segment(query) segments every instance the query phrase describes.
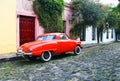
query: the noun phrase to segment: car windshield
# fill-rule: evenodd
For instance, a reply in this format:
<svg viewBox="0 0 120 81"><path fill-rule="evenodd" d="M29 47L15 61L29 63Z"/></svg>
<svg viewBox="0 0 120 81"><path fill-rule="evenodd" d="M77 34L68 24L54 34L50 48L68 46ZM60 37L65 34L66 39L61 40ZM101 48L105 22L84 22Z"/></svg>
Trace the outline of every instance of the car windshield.
<svg viewBox="0 0 120 81"><path fill-rule="evenodd" d="M36 39L38 40L52 40L56 39L56 35L44 35L46 36L41 36Z"/></svg>

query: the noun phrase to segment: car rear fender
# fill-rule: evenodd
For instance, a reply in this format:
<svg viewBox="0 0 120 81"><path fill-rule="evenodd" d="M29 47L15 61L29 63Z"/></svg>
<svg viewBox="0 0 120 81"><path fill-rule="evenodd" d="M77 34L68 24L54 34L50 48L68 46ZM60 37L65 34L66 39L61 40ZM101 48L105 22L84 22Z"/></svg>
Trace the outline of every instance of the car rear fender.
<svg viewBox="0 0 120 81"><path fill-rule="evenodd" d="M48 49L46 50L41 50L33 52L33 55L31 56L41 56L43 52L50 51L53 55L56 49Z"/></svg>

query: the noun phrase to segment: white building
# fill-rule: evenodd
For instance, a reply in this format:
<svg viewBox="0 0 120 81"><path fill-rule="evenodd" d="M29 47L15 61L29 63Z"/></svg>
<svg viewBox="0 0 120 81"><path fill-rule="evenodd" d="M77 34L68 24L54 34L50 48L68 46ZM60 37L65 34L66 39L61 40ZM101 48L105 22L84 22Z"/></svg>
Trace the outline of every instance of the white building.
<svg viewBox="0 0 120 81"><path fill-rule="evenodd" d="M82 41L82 44L96 44L97 42L97 28L95 28L91 26L90 26L86 28L81 30L81 34L80 38L77 39L80 40ZM107 30L106 30L102 33L101 34L99 38L100 43L107 43L114 42L116 40L115 31L114 29L109 29ZM101 0L99 1L102 3L104 3L108 4L112 3L116 5L118 4L118 1L117 0L113 1L115 0L109 1L111 2L109 3L106 2L110 2L107 0L103 0L105 1ZM63 0L67 3L70 3L72 1L70 0Z"/></svg>
<svg viewBox="0 0 120 81"><path fill-rule="evenodd" d="M80 32L83 34L80 36L80 40L82 41L82 44L93 44L97 43L97 28L93 28L92 26L88 27L82 30L84 31ZM106 30L102 33L101 34L99 38L100 43L108 43L112 42L116 40L115 34L115 30L113 29L110 29Z"/></svg>

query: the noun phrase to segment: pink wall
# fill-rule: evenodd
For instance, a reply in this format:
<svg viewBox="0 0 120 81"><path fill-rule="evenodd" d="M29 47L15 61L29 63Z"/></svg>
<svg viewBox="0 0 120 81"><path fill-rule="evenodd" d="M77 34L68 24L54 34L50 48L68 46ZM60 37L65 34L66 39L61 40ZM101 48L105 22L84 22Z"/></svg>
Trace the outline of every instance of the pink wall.
<svg viewBox="0 0 120 81"><path fill-rule="evenodd" d="M69 23L72 13L72 12L70 8L70 5L68 4L66 4L64 8L63 17L62 18L65 22L66 20L66 34L69 35L69 33L71 26L70 21Z"/></svg>
<svg viewBox="0 0 120 81"><path fill-rule="evenodd" d="M25 16L35 17L35 38L39 35L44 33L44 28L39 25L39 20L38 22L37 16L38 15L34 14L32 6L33 2L32 0L17 0L16 3L17 10L16 11L16 15L17 13L16 17L17 23L16 21L17 25L16 24L17 30L16 29L17 34L16 36L17 40L17 47L19 47L19 39L20 41L19 36L19 24L20 20L19 22L20 18L20 15ZM66 34L70 35L69 34L69 32L71 27L69 22L71 14L70 6L67 4L66 3L65 8L63 14L62 20L63 19L65 22L66 20Z"/></svg>
<svg viewBox="0 0 120 81"><path fill-rule="evenodd" d="M44 33L44 28L40 26L38 21L36 13L35 15L32 8L33 1L32 3L32 0L17 0L16 3L17 10L16 11L16 15L17 13L16 17L17 23L16 21L17 25L16 23L17 31L16 29L17 36L16 34L17 43L17 47L19 47L19 42L20 40L19 37L20 39L19 35L20 37L19 32L19 25L20 19L20 15L25 16L35 17L35 38L39 35Z"/></svg>

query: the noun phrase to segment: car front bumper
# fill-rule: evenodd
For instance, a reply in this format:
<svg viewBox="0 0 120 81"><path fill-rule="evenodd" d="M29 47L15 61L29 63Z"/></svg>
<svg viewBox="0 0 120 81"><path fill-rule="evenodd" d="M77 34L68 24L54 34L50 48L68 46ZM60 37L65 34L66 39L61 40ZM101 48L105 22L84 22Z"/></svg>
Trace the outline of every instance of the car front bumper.
<svg viewBox="0 0 120 81"><path fill-rule="evenodd" d="M32 53L28 53L22 52L18 52L17 51L16 56L22 56L23 57L28 56L32 56Z"/></svg>

